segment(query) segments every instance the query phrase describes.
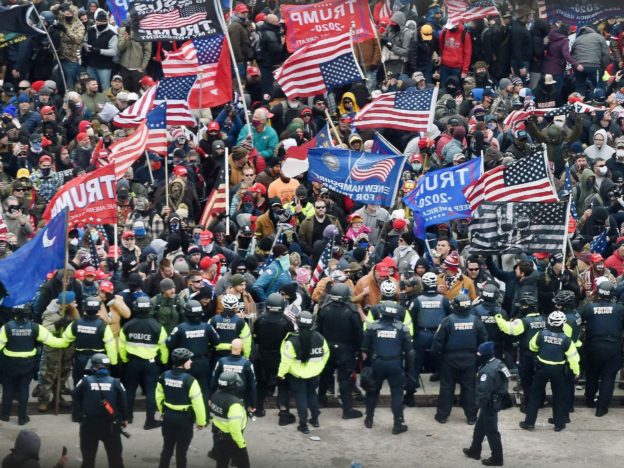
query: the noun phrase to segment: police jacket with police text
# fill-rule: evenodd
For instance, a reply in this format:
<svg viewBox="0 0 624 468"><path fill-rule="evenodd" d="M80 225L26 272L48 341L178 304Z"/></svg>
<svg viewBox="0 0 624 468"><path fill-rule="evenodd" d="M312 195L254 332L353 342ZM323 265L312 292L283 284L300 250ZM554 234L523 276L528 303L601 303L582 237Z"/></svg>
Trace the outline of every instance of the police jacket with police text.
<svg viewBox="0 0 624 468"><path fill-rule="evenodd" d="M495 395L500 397L508 393L508 381L510 373L507 367L499 359L492 357L479 370L477 375L476 398L476 405L480 408L485 408L493 405L493 398ZM499 410L495 406L494 409Z"/></svg>
<svg viewBox="0 0 624 468"><path fill-rule="evenodd" d="M242 434L247 424L247 413L242 399L238 396L220 389L212 395L209 403L213 424L213 432L219 432L228 434L236 444L238 448L246 448L246 442Z"/></svg>
<svg viewBox="0 0 624 468"><path fill-rule="evenodd" d="M484 301L471 309L471 313L481 319L486 329L488 336L488 340L496 342L500 342L504 340L504 335L500 329L496 322L495 315L500 314L506 321L507 317L507 313L499 306L494 302L488 302Z"/></svg>
<svg viewBox="0 0 624 468"><path fill-rule="evenodd" d="M624 324L624 306L615 302L600 300L583 307L581 311L581 318L586 327L586 342L590 343L593 341L604 341L616 343L620 343L622 339L621 334Z"/></svg>
<svg viewBox="0 0 624 468"><path fill-rule="evenodd" d="M436 291L427 291L417 297L410 311L413 318L418 329L431 332L435 332L444 318L452 313L452 309L448 300L444 295L440 294Z"/></svg>
<svg viewBox="0 0 624 468"><path fill-rule="evenodd" d="M185 321L173 329L170 335L167 339L167 347L171 350L178 348L185 348L193 352L194 359L204 358L208 357L211 349L215 349L219 342L219 335L209 323L202 322L196 323Z"/></svg>
<svg viewBox="0 0 624 468"><path fill-rule="evenodd" d="M249 360L242 356L238 355L229 355L219 359L213 372L210 387L210 392L213 393L217 390L218 380L220 376L223 372L232 372L238 374L241 378L244 384L244 400L248 406L255 408L257 401L257 390L256 379L253 365Z"/></svg>
<svg viewBox="0 0 624 468"><path fill-rule="evenodd" d="M535 335L538 332L546 327L546 321L545 317L536 312L527 314L524 318L517 318L510 321L505 320L503 316L498 314L495 317L496 322L503 333L513 336L519 337L519 348L520 352L531 353L529 346L529 342Z"/></svg>
<svg viewBox="0 0 624 468"><path fill-rule="evenodd" d="M165 329L153 318L141 318L132 318L123 328L120 333L119 340L119 356L123 362L128 362L129 357L133 357L153 361L160 352L160 362L167 363L169 354L166 344L167 335Z"/></svg>
<svg viewBox="0 0 624 468"><path fill-rule="evenodd" d="M316 377L322 372L329 357L329 348L327 342L321 334L312 330L311 345L311 350L309 360L305 362L301 362L301 347L300 338L298 333L290 333L283 342L280 349L280 362L278 370L278 377L283 378L288 373L298 378L305 379Z"/></svg>
<svg viewBox="0 0 624 468"><path fill-rule="evenodd" d="M0 330L0 349L6 357L15 358L33 358L37 353L36 341L40 342L48 346L56 348L62 348L67 345L63 339L55 337L44 327L36 323L27 320L23 322L14 320L10 320Z"/></svg>
<svg viewBox="0 0 624 468"><path fill-rule="evenodd" d="M580 358L574 344L571 339L564 334L563 331L557 331L545 329L538 332L531 340L529 346L531 350L537 354L537 360L546 365L564 365L567 361L575 376L579 376L579 364Z"/></svg>
<svg viewBox="0 0 624 468"><path fill-rule="evenodd" d="M114 420L125 421L128 417L128 413L126 393L125 389L118 379L111 377L107 371L99 370L94 374L83 377L78 383L72 393L73 407L73 414L74 420L80 420L84 418L101 418L104 423ZM109 404L108 409L112 408L113 414L106 408L105 401Z"/></svg>
<svg viewBox="0 0 624 468"><path fill-rule="evenodd" d="M385 360L389 360L400 359L412 350L411 336L406 326L399 322L388 317L383 317L378 321L376 321L367 327L362 346L362 351L370 356L374 360L378 358Z"/></svg>
<svg viewBox="0 0 624 468"><path fill-rule="evenodd" d="M359 315L354 307L350 304L331 301L319 310L317 322L318 330L331 345L343 345L355 350L360 348L363 336L362 323Z"/></svg>
<svg viewBox="0 0 624 468"><path fill-rule="evenodd" d="M470 314L466 315L459 315L454 313L444 319L434 336L431 348L431 352L444 354L446 361L450 364L462 368L476 365L476 352L479 345L483 342L487 340L487 333L481 320Z"/></svg>
<svg viewBox="0 0 624 468"><path fill-rule="evenodd" d="M110 360L112 365L117 365L117 348L114 335L109 325L103 322L97 315L93 316L87 315L71 323L65 330L63 334L63 339L69 344L73 342L77 353L85 353L89 354L100 353L106 353Z"/></svg>
<svg viewBox="0 0 624 468"><path fill-rule="evenodd" d="M173 411L184 412L193 411L195 416L195 421L199 427L206 425L206 410L200 386L195 378L180 368L174 368L165 372L159 377L156 388L156 402L158 410L161 414L169 410Z"/></svg>
<svg viewBox="0 0 624 468"><path fill-rule="evenodd" d="M244 319L237 315L229 316L222 314L211 318L209 322L216 331L219 337L219 342L216 347L217 351L229 351L231 348L231 343L234 339L239 338L243 341L243 353L245 357L249 357L251 352L251 333L247 324Z"/></svg>
<svg viewBox="0 0 624 468"><path fill-rule="evenodd" d="M408 330L410 336L414 337L414 325L411 313L402 305L396 301L388 300L384 300L369 310L364 323L364 331L372 323L381 319L382 318L384 309L391 309L393 312L394 320L402 322Z"/></svg>
<svg viewBox="0 0 624 468"><path fill-rule="evenodd" d="M279 354L281 345L288 333L294 331L293 323L282 313L266 313L253 323L253 339L260 354Z"/></svg>

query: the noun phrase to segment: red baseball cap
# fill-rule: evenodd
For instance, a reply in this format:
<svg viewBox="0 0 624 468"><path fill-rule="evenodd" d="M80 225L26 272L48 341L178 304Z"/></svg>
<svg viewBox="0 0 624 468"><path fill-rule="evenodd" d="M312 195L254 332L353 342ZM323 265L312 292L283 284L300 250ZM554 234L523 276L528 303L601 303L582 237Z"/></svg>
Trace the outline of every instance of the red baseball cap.
<svg viewBox="0 0 624 468"><path fill-rule="evenodd" d="M234 7L234 11L237 13L245 13L249 11L248 6L243 3L239 3Z"/></svg>
<svg viewBox="0 0 624 468"><path fill-rule="evenodd" d="M97 270L92 266L87 266L84 270L84 276L96 276L97 274Z"/></svg>
<svg viewBox="0 0 624 468"><path fill-rule="evenodd" d="M375 266L375 271L381 276L389 276L389 270L387 265L383 263L380 263Z"/></svg>
<svg viewBox="0 0 624 468"><path fill-rule="evenodd" d="M250 76L260 76L260 71L258 67L254 66L249 66L247 69L247 75Z"/></svg>
<svg viewBox="0 0 624 468"><path fill-rule="evenodd" d="M76 141L79 142L86 140L84 139L89 139L89 137L85 132L81 132L77 134Z"/></svg>
<svg viewBox="0 0 624 468"><path fill-rule="evenodd" d="M179 177L187 177L188 173L188 171L186 167L181 165L178 165L174 167L173 171L174 175L178 176Z"/></svg>
<svg viewBox="0 0 624 468"><path fill-rule="evenodd" d="M206 270L207 269L215 263L215 261L211 258L209 256L205 256L207 257L202 258L200 262L200 267L202 270Z"/></svg>
<svg viewBox="0 0 624 468"><path fill-rule="evenodd" d="M55 107L53 106L43 106L40 110L40 115L43 116L55 112Z"/></svg>
<svg viewBox="0 0 624 468"><path fill-rule="evenodd" d="M151 77L146 75L139 80L139 83L144 86L152 86L156 84L156 83Z"/></svg>
<svg viewBox="0 0 624 468"><path fill-rule="evenodd" d="M48 155L43 154L39 159L39 164L44 163L42 162L47 162L52 163L52 158Z"/></svg>
<svg viewBox="0 0 624 468"><path fill-rule="evenodd" d="M547 258L549 258L550 254L546 252L537 252L532 255L538 260L543 260Z"/></svg>
<svg viewBox="0 0 624 468"><path fill-rule="evenodd" d="M80 121L78 129L79 133L84 132L86 132L87 129L92 127L92 125L90 121L86 120L81 120L83 121Z"/></svg>
<svg viewBox="0 0 624 468"><path fill-rule="evenodd" d="M104 280L100 282L99 287L100 291L111 293L115 290L114 289L113 283L107 280Z"/></svg>
<svg viewBox="0 0 624 468"><path fill-rule="evenodd" d="M256 183L250 187L249 190L250 192L259 193L263 195L267 194L267 190L265 186L261 183Z"/></svg>
<svg viewBox="0 0 624 468"><path fill-rule="evenodd" d="M210 244L213 238L213 235L211 231L205 230L206 231L201 231L200 236L200 245L206 245Z"/></svg>
<svg viewBox="0 0 624 468"><path fill-rule="evenodd" d="M133 231L124 231L122 235L122 239L125 239L129 237L135 237L135 235Z"/></svg>
<svg viewBox="0 0 624 468"><path fill-rule="evenodd" d="M220 124L217 122L213 120L208 124L207 129L209 131L220 131Z"/></svg>

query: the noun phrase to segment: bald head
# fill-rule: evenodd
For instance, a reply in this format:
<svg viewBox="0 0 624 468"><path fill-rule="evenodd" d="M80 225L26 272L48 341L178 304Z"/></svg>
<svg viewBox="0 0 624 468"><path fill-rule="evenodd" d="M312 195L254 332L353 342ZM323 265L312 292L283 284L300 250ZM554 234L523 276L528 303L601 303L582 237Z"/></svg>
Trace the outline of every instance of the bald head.
<svg viewBox="0 0 624 468"><path fill-rule="evenodd" d="M234 339L231 344L231 353L234 355L239 355L242 353L243 345L243 341L240 339Z"/></svg>

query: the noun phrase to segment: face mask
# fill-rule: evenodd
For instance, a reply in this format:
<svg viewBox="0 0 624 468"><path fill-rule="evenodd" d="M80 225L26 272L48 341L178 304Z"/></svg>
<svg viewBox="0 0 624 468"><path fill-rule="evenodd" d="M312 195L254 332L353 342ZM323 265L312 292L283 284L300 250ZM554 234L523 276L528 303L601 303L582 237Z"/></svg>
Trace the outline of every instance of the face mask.
<svg viewBox="0 0 624 468"><path fill-rule="evenodd" d="M220 275L224 275L228 270L227 271L227 266L223 265L220 268Z"/></svg>
<svg viewBox="0 0 624 468"><path fill-rule="evenodd" d="M200 236L199 234L195 234L194 236L193 234L193 240L196 245L199 245L200 241Z"/></svg>
<svg viewBox="0 0 624 468"><path fill-rule="evenodd" d="M617 149L616 152L616 157L619 159L624 159L624 149Z"/></svg>
<svg viewBox="0 0 624 468"><path fill-rule="evenodd" d="M69 241L69 242L72 246L76 246L80 243L79 242L78 238L71 238Z"/></svg>
<svg viewBox="0 0 624 468"><path fill-rule="evenodd" d="M181 145L185 144L186 140L185 138L178 138L177 137L176 142Z"/></svg>
<svg viewBox="0 0 624 468"><path fill-rule="evenodd" d="M41 143L42 142L36 142L31 144L31 151L34 153L40 153L43 149Z"/></svg>
<svg viewBox="0 0 624 468"><path fill-rule="evenodd" d="M86 129L86 134L90 137L94 136L94 131L92 127L90 127Z"/></svg>
<svg viewBox="0 0 624 468"><path fill-rule="evenodd" d="M91 239L93 242L97 242L99 239L99 234L95 232L92 232L90 235Z"/></svg>
<svg viewBox="0 0 624 468"><path fill-rule="evenodd" d="M556 120L552 123L557 127L562 128L564 126L565 122L561 120Z"/></svg>
<svg viewBox="0 0 624 468"><path fill-rule="evenodd" d="M602 176L606 175L608 170L609 169L605 166L602 166L598 168L598 174Z"/></svg>
<svg viewBox="0 0 624 468"><path fill-rule="evenodd" d="M299 103L297 100L293 101L288 100L287 103L288 107L293 108L293 109L297 107L298 107Z"/></svg>
<svg viewBox="0 0 624 468"><path fill-rule="evenodd" d="M485 115L477 115L479 116L475 116L475 120L480 121L478 122L483 122L485 119Z"/></svg>
<svg viewBox="0 0 624 468"><path fill-rule="evenodd" d="M492 130L496 129L497 125L495 122L490 122L487 124L487 128L491 130Z"/></svg>
<svg viewBox="0 0 624 468"><path fill-rule="evenodd" d="M261 125L261 121L259 120L254 119L252 120L251 121L251 125L255 127L256 127L260 125Z"/></svg>
<svg viewBox="0 0 624 468"><path fill-rule="evenodd" d="M412 166L413 171L418 172L420 172L422 169L422 164L420 163L413 163Z"/></svg>
<svg viewBox="0 0 624 468"><path fill-rule="evenodd" d="M135 228L133 231L135 235L135 237L141 238L145 237L146 233L146 232L145 228Z"/></svg>
<svg viewBox="0 0 624 468"><path fill-rule="evenodd" d="M152 170L156 171L160 169L162 167L162 163L160 162L152 162L150 163Z"/></svg>
<svg viewBox="0 0 624 468"><path fill-rule="evenodd" d="M51 169L52 168L43 168L42 167L41 172L44 177L48 177L50 175Z"/></svg>
<svg viewBox="0 0 624 468"><path fill-rule="evenodd" d="M64 19L65 17L65 22L67 23L71 23L73 21L74 17L72 16L65 16Z"/></svg>
<svg viewBox="0 0 624 468"><path fill-rule="evenodd" d="M288 255L283 255L281 258L280 256L278 260L284 271L288 271L290 267L290 256Z"/></svg>
<svg viewBox="0 0 624 468"><path fill-rule="evenodd" d="M604 264L596 264L595 267L596 271L600 272L604 270Z"/></svg>
<svg viewBox="0 0 624 468"><path fill-rule="evenodd" d="M104 31L107 27L109 25L105 24L101 24L103 25L97 24L99 25L96 25L97 30L100 32Z"/></svg>
<svg viewBox="0 0 624 468"><path fill-rule="evenodd" d="M478 78L485 78L487 75L487 73L485 72L478 72L477 75Z"/></svg>

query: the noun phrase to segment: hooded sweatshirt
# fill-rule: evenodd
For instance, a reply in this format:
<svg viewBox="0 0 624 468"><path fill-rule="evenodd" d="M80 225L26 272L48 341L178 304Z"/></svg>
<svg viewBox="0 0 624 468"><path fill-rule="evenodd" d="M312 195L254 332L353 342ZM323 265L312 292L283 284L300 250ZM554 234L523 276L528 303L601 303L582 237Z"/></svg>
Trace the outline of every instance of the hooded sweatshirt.
<svg viewBox="0 0 624 468"><path fill-rule="evenodd" d="M597 159L609 160L615 153L615 149L607 144L608 140L608 136L606 130L600 129L595 132L594 136L597 135L602 135L604 140L602 147L600 149L594 144L585 149L585 155L594 162Z"/></svg>
<svg viewBox="0 0 624 468"><path fill-rule="evenodd" d="M39 437L35 432L28 430L21 430L16 439L15 445L10 454L5 457L2 463L2 468L37 468L41 466L39 462L39 454L41 445L41 441Z"/></svg>

